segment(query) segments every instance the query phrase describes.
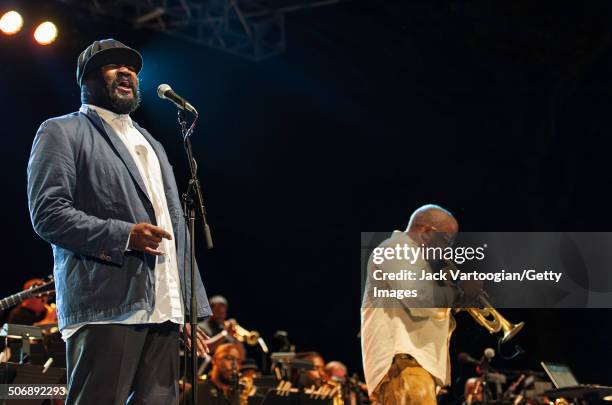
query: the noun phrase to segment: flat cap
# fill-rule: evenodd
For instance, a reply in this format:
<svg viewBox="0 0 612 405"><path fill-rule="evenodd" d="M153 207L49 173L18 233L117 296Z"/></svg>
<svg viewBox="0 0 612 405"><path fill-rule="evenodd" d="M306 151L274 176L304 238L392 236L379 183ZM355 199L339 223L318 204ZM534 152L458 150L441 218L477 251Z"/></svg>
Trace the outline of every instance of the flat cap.
<svg viewBox="0 0 612 405"><path fill-rule="evenodd" d="M143 62L141 54L137 51L114 39L102 39L104 40L95 41L84 50L81 53L78 58L76 74L78 86L81 86L84 79L88 73L98 68L108 64L123 64L135 67L137 74L142 68Z"/></svg>

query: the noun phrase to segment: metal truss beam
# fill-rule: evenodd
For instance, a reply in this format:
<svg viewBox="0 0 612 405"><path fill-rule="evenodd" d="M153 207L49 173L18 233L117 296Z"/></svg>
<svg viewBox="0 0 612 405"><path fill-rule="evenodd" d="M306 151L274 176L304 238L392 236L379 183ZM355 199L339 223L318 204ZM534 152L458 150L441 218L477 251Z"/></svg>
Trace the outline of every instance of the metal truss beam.
<svg viewBox="0 0 612 405"><path fill-rule="evenodd" d="M256 61L260 61L283 52L286 48L285 26L287 13L339 3L344 0L323 0L313 1L297 0L292 3L288 1L276 1L272 4L256 0L87 0L78 2L94 13L111 16L131 24L136 28L148 28L190 42L215 48Z"/></svg>

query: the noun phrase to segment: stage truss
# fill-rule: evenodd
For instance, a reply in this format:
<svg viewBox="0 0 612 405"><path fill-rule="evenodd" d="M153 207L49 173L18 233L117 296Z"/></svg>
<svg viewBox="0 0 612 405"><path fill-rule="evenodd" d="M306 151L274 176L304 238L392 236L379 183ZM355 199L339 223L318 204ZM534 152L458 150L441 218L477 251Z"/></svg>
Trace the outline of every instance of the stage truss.
<svg viewBox="0 0 612 405"><path fill-rule="evenodd" d="M113 17L131 24L136 28L145 28L152 29L177 38L198 44L215 48L256 61L260 61L283 52L286 48L285 26L287 13L336 4L344 0L294 1L283 0L271 1L238 0L86 0L72 3L87 7L92 13Z"/></svg>

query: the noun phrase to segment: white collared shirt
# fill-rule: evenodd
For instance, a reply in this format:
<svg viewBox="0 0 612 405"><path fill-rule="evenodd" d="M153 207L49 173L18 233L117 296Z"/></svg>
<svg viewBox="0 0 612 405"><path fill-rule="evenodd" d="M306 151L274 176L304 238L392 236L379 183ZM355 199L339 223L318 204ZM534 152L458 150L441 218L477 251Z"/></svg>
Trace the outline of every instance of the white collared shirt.
<svg viewBox="0 0 612 405"><path fill-rule="evenodd" d="M137 310L120 317L99 321L82 323L68 326L62 330L62 338L66 340L82 326L93 323L99 324L110 323L135 324L144 323L161 323L167 321L171 321L180 325L184 324L184 310L181 294L175 243L175 237L167 204L159 160L154 150L142 133L135 128L129 114L118 114L98 106L83 104L79 110L85 114L88 110L94 110L112 129L116 133L109 136L118 136L126 147L137 165L141 177L145 185L148 196L153 206L156 218L157 225L173 235L173 240L163 239L159 246L159 250L166 254L156 257L155 273L155 304L153 310L150 314L145 310Z"/></svg>
<svg viewBox="0 0 612 405"><path fill-rule="evenodd" d="M451 334L455 327L455 322L450 308L406 308L400 305L396 307L385 307L381 304L373 305L372 290L367 283L361 311L361 337L363 366L367 386L370 393L375 391L388 373L396 354L410 354L427 371L433 376L438 386L450 385L450 368L449 347ZM387 260L379 265L373 263L371 256L368 262L368 278L376 270L380 269L384 272L392 273L411 268L431 273L431 266L421 258L414 263L404 260ZM418 246L405 232L394 231L391 237L378 246L385 247L393 247L398 244L416 247ZM390 288L411 289L415 286L409 282L392 282ZM429 297L433 294L432 289L427 287L421 290ZM448 296L452 295L450 289L439 287Z"/></svg>

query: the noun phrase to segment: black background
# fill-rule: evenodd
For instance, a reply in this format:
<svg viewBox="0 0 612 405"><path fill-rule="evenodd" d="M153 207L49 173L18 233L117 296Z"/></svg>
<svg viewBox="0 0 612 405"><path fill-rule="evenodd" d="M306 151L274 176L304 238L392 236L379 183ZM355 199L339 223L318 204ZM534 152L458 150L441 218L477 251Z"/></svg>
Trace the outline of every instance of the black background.
<svg viewBox="0 0 612 405"><path fill-rule="evenodd" d="M556 2L510 2L494 6L487 1L441 2L419 1L348 1L337 5L291 14L287 20L288 52L258 63L146 31L133 31L128 24L108 18L94 17L79 8L55 1L0 1L0 12L13 7L21 10L27 24L17 36L0 36L1 120L3 147L0 170L3 186L3 268L0 297L17 292L26 279L52 273L51 248L32 231L27 209L25 170L33 136L43 119L77 110L80 104L75 74L77 54L94 40L112 36L143 52L145 63L141 74L142 106L132 117L164 143L182 190L188 174L172 105L155 97L156 85L166 82L200 109L202 116L193 141L216 247L207 253L200 237L198 259L209 295L220 293L230 299L229 313L247 328L260 330L267 339L276 329L286 329L299 350L319 350L327 360L339 359L361 374L361 357L358 337L360 296L358 249L359 232L403 229L413 208L432 201L453 211L465 231L609 231L612 227L608 198L612 53L610 11L605 2L561 8ZM525 320L527 327L516 340L527 353L512 361L494 360L499 367L534 368L542 359L569 362L581 382L611 384L610 310L504 310L510 321ZM496 340L462 314L451 352L468 351L476 357ZM55 44L45 47L36 45L31 36L34 24L46 18L56 21L61 35ZM454 377L467 376L470 372L454 364Z"/></svg>

